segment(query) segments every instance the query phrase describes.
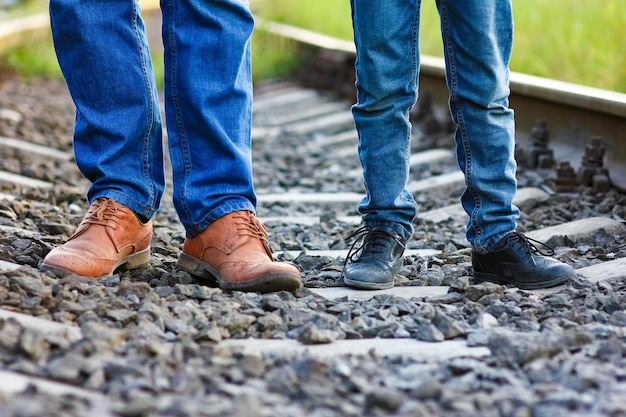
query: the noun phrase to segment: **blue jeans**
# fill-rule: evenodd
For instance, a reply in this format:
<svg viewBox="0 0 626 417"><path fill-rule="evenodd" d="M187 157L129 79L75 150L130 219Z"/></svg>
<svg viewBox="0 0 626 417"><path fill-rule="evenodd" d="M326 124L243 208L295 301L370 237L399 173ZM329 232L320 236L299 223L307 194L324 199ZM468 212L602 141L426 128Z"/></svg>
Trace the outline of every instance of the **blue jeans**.
<svg viewBox="0 0 626 417"><path fill-rule="evenodd" d="M516 190L516 164L514 158L514 115L508 104L509 91L508 68L513 36L511 0L437 0L446 64L446 79L450 94L449 107L456 126L455 138L458 163L465 176L466 188L461 197L462 206L469 216L466 235L475 250L482 252L489 251L503 237L515 229L519 211L512 203ZM367 194L358 206L367 225L393 225L402 236L408 239L413 231L412 222L417 213L416 203L406 188L409 173L410 133L409 113L417 98L419 65L419 32L420 0L351 0L355 44L357 49L356 71L357 101L352 110L359 135L359 151Z"/></svg>
<svg viewBox="0 0 626 417"><path fill-rule="evenodd" d="M254 24L247 0L161 0L165 71L165 108L168 145L173 174L173 196L175 207L188 236L193 237L223 215L240 210L255 211L257 203L252 181L250 131L252 107L252 88L250 54L250 39ZM88 192L89 203L100 197L111 198L127 206L140 215L150 219L159 207L165 187L162 124L148 45L138 2L134 0L50 0L51 27L58 60L77 110L74 135L74 149L78 168L92 184Z"/></svg>

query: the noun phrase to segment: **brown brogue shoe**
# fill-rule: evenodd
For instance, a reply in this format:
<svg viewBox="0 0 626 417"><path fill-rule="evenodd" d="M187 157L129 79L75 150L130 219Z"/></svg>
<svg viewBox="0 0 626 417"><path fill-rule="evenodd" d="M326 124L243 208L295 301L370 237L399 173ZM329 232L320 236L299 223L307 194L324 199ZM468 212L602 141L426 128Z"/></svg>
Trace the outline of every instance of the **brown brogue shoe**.
<svg viewBox="0 0 626 417"><path fill-rule="evenodd" d="M108 198L101 198L93 202L74 235L63 245L53 249L44 259L39 269L43 271L50 271L59 275L68 275L72 273L80 276L97 278L102 276L111 275L119 267L123 265L128 269L137 268L148 264L150 259L150 245L152 237L152 222L141 223L135 213L127 207Z"/></svg>
<svg viewBox="0 0 626 417"><path fill-rule="evenodd" d="M267 239L266 227L250 211L237 211L221 217L196 237L186 239L183 249L178 261L178 266L192 275L216 280L222 289L231 290L269 292L283 290L294 291L301 286L300 274L295 266L274 260Z"/></svg>

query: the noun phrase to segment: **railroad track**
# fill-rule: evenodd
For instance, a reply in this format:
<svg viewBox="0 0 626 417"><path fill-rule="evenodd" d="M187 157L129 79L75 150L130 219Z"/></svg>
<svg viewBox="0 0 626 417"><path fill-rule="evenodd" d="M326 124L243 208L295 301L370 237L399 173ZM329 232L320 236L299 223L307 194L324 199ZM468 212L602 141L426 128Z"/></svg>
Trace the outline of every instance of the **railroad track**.
<svg viewBox="0 0 626 417"><path fill-rule="evenodd" d="M365 192L360 185L361 172L356 149L357 136L353 126L350 103L291 82L258 88L255 94L255 112L252 134L254 143L261 143L266 153L268 149L282 149L287 152L272 156L285 172L292 173L293 186L280 186L278 192L272 192L272 184L259 184L259 215L268 223L289 223L310 226L320 223L329 207L337 218L349 226L358 226L361 218L353 211ZM406 188L418 197L422 194L434 195L433 200L423 204L434 207L419 214L422 222L435 224L454 219L463 226L465 214L456 200L464 184L463 175L457 168L452 146L425 149L422 143L411 156L412 169L416 172ZM529 232L530 237L546 241L558 236L568 236L575 240L584 240L602 228L616 234L622 230L622 220L610 216L576 220ZM75 170L72 153L14 138L0 136L5 162L13 155L25 155L28 161L45 160L66 165L69 171ZM49 189L59 184L44 178L39 178L1 169L0 180L6 188L13 188L15 192L3 192L0 196L7 201L19 199L21 189ZM558 193L552 188L554 181L547 180L536 187L521 187L515 201L519 207L531 207L538 204L547 204ZM338 179L338 184L326 183L327 191L311 190L310 175ZM305 206L303 215L287 217L275 209L290 204ZM433 256L441 251L433 247L407 251L409 255ZM308 250L309 253L327 256L343 256L345 250ZM3 230L23 233L29 235L37 232L3 226ZM437 165L435 175L420 172L433 163ZM303 160L308 154L315 155L309 167ZM622 260L616 260L611 269L619 269ZM305 248L286 251L295 256ZM436 135L450 138L448 131ZM448 122L441 119L440 124L444 127ZM543 169L544 176L552 170ZM437 203L442 201L451 203L442 205ZM346 212L337 214L337 208ZM566 194L574 196L574 191Z"/></svg>
<svg viewBox="0 0 626 417"><path fill-rule="evenodd" d="M463 279L467 277L469 250L463 242L465 215L457 201L464 183L455 161L447 117L439 109L422 105L420 117L416 118L409 190L416 195L421 207L415 238L409 243L405 261L406 267L393 290L357 291L342 287L338 275L348 247L343 238L361 222L354 208L363 194L350 101L310 86L306 79L259 86L255 92L253 131L254 163L260 172L272 171L276 174L258 177L259 215L269 228L271 244L279 258L292 260L301 268L306 290L299 297L308 303L299 310L314 311L322 306L333 306L338 314L346 303L351 309L380 299L380 305L407 300L418 310L427 304L445 310L450 303L465 303L467 310L480 301L488 305L492 290L502 295L502 289L465 287ZM27 341L45 340L54 347L57 359L80 343L93 343L92 328L72 319L77 313L53 316L31 306L58 290L59 283L36 271L36 260L41 258L41 247L52 246L71 232L66 224L56 223L38 224L17 219L26 217L15 209L74 212L74 223L82 209L67 196L80 196L87 184L79 177L70 152L12 137L0 136L0 153L2 157L0 205L0 252L0 336L22 335L18 343L0 342L0 352L16 351L17 362L8 362L0 373L0 394L11 396L30 392L83 400L88 414L100 416L149 415L150 407L142 402L141 407L123 395L97 388L103 385L72 376L70 361L59 369L49 365L43 373L28 364L42 359ZM578 284L590 283L601 290L626 277L626 248L623 240L626 230L619 206L624 201L621 189L580 185L559 191L555 167L521 167L517 204L528 216L519 221L529 237L558 246L557 255L576 266ZM493 360L494 347L479 341L481 332L464 330L455 336L433 339L398 333L356 338L354 333L317 338L285 337L254 338L206 335L212 354L218 358L280 358L284 361L311 357L317 363L332 363L341 357L355 366L374 357L442 365L458 359L471 362ZM170 223L173 209L166 195L163 216L156 220L157 229L163 230L155 242L153 268L162 268L163 274L177 274L165 260L173 249L159 246L164 240L176 241L182 232ZM562 298L565 311L572 302L568 285L551 289L530 291L504 289L504 296L520 297L529 304ZM163 300L175 293L192 309L196 300L209 300L222 291L208 286L200 297L194 284L179 285L174 291L159 293ZM186 339L174 336L142 347L137 351L159 357L178 356ZM134 318L118 317L113 310L101 329L104 339L117 337L117 331L136 331ZM258 388L231 376L221 389L232 405ZM602 195L609 195L618 202L613 210L596 214L587 204L602 200ZM482 331L508 327L486 313L472 325ZM381 399L372 415L389 415L399 410ZM26 305L12 302L15 286L30 295ZM225 299L245 310L245 296L224 294ZM123 271L118 281L88 284L107 288L129 278ZM611 334L624 341L623 327L613 326ZM552 213L562 211L560 218L543 218L541 212ZM156 396L172 390L154 388ZM84 372L90 365L88 357L81 366ZM473 299L470 293L484 291L480 297ZM94 354L94 369L102 358ZM300 415L295 411L272 415ZM575 154L584 155L579 147Z"/></svg>
<svg viewBox="0 0 626 417"><path fill-rule="evenodd" d="M267 157L267 149L282 149L270 162L283 172L292 172L293 183L289 186L273 184L269 181L259 185L259 215L271 229L273 247L281 248L281 227L297 225L303 229L319 227L324 221L334 221L344 236L361 221L353 211L364 190L358 187L360 174L356 150L356 134L352 125L349 103L296 84L287 83L259 88L256 93L253 139L262 156ZM408 188L418 196L426 195L435 200L424 204L434 206L420 214L421 224L428 228L452 222L456 225L459 240L462 236L465 216L456 200L464 181L456 166L451 147L417 150L411 156L413 175ZM433 358L431 344L421 341L400 339L398 343L390 344L383 339L339 340L333 343L311 346L292 340L225 340L219 346L249 353L296 355L308 354L321 358L348 353L358 355L372 350L383 356L407 355L413 358ZM599 232L622 237L626 231L623 223L608 214L561 223L529 232L530 237L543 241L554 241L564 237L571 242L591 241ZM309 291L327 300L344 297L351 300L368 300L381 295L434 300L450 293L450 285L398 286L390 290L366 292L352 290L333 284L325 288L318 280L308 280ZM46 392L70 394L90 399L99 405L103 400L102 394L41 377L5 371L2 380L10 382L0 386L0 391L11 392L23 390L29 383ZM31 332L62 333L74 340L80 340L81 329L73 324L62 324L30 316L15 305L0 309L0 320L15 320ZM21 140L0 137L4 156L26 154L31 161L44 159L67 165L68 170L75 169L71 154ZM25 176L19 173L2 171L0 177L4 191L0 197L6 202L18 200L33 207L42 202L23 200L22 189L48 189L59 185L44 179ZM583 279L599 282L626 277L626 258L616 258L578 269L577 273ZM309 248L296 246L277 250L278 254L294 259L304 255L311 258L345 258L346 249L332 249L332 242L322 241ZM557 193L542 184L538 187L526 187L519 190L516 202L522 209L551 204ZM489 353L484 347L469 347L463 339L442 342L437 348L439 360L447 360L458 356L481 357ZM415 263L432 261L443 254L443 242L436 242L431 246L410 245L406 255ZM45 231L0 225L0 232L4 242L32 237L45 238ZM27 274L38 276L42 275L12 260L0 261L1 272L28 270ZM325 181L326 191L310 189L317 184L310 176L325 176L339 181ZM557 288L526 292L541 298L561 290ZM457 251L459 264L467 263L467 249ZM324 156L307 162L307 153ZM423 167L437 165L436 175ZM304 276L321 272L303 270ZM439 200L452 203L439 206Z"/></svg>
<svg viewBox="0 0 626 417"><path fill-rule="evenodd" d="M533 140L531 132L541 118L547 123L554 160L568 163L576 169L580 167L585 148L590 142L592 137L602 138L606 151L604 166L609 172L613 186L626 192L626 135L626 94L512 72L510 76L511 88L510 105L516 112L516 138L519 144L531 145ZM290 40L300 48L300 58L306 63L299 74L301 82L314 88L338 91L352 98L353 94L351 86L354 81L353 63L355 56L355 49L352 42L337 39L280 23L259 21L259 27L275 36ZM445 81L445 64L441 57L421 56L420 94L427 95L440 112L447 112L448 90Z"/></svg>

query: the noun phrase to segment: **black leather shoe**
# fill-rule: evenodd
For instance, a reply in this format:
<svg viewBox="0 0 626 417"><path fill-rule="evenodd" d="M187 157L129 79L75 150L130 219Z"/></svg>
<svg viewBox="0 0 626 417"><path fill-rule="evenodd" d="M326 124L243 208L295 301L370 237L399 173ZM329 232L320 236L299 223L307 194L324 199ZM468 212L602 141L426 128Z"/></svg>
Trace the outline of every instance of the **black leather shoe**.
<svg viewBox="0 0 626 417"><path fill-rule="evenodd" d="M482 254L472 251L472 263L474 271L474 283L489 281L500 284L511 284L523 289L535 289L552 287L564 283L575 276L574 269L570 266L548 257L554 254L553 249L546 245L516 232L513 232L504 237L490 253ZM531 241L548 248L548 253L541 252Z"/></svg>
<svg viewBox="0 0 626 417"><path fill-rule="evenodd" d="M405 247L405 241L391 227L377 226L372 228L366 227L361 228L348 237L356 239L348 253L342 274L345 285L362 289L379 290L393 287L395 274L403 267L403 255ZM361 245L355 249L355 247L360 241Z"/></svg>

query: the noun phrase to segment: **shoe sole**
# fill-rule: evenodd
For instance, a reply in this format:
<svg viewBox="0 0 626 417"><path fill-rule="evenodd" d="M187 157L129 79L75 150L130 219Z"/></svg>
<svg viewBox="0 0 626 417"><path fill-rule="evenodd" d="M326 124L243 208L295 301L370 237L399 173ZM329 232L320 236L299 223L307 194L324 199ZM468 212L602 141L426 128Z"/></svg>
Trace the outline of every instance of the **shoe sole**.
<svg viewBox="0 0 626 417"><path fill-rule="evenodd" d="M109 272L96 277L80 275L70 270L58 266L48 265L43 263L39 266L39 270L43 272L50 272L59 277L68 277L66 276L74 275L86 278L100 278L113 275L116 270L122 266L129 270L140 268L149 264L151 255L150 248L144 250L130 255L121 259L114 266Z"/></svg>
<svg viewBox="0 0 626 417"><path fill-rule="evenodd" d="M359 289L370 290L380 290L389 289L394 287L394 282L388 283L372 283L364 282L356 280L349 279L344 277L343 281L345 285L355 288Z"/></svg>
<svg viewBox="0 0 626 417"><path fill-rule="evenodd" d="M520 283L513 280L502 279L498 275L486 273L474 273L473 282L476 284L486 282L490 282L502 285L513 285L524 290L531 290L555 287L568 281L577 275L574 273L545 282L526 284L528 283Z"/></svg>
<svg viewBox="0 0 626 417"><path fill-rule="evenodd" d="M184 253L180 254L177 264L178 267L192 275L217 283L222 290L229 291L248 291L264 293L272 292L285 291L293 292L302 286L300 277L293 274L281 273L268 274L256 279L243 282L233 283L225 282L217 270L207 263Z"/></svg>

